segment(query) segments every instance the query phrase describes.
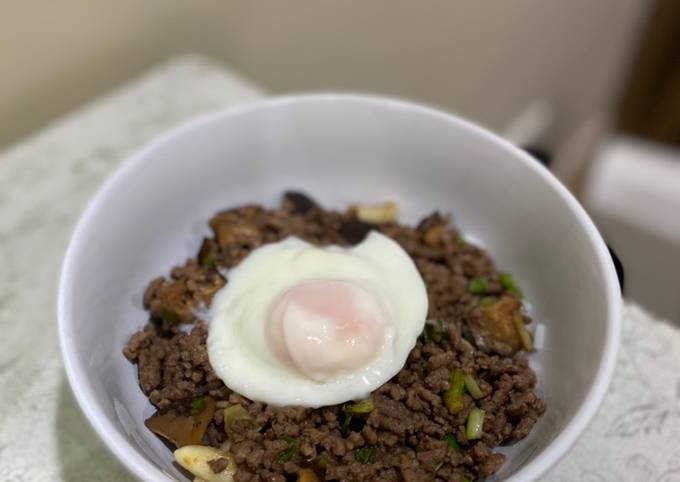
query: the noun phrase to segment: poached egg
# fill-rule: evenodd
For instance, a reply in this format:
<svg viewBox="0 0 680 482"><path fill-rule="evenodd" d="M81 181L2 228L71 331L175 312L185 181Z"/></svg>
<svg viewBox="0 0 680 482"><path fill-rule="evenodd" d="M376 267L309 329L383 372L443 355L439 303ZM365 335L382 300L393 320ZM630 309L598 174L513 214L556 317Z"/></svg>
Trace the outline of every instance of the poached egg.
<svg viewBox="0 0 680 482"><path fill-rule="evenodd" d="M279 406L292 405L316 407L363 399L399 372L422 331L428 311L428 300L425 285L412 259L394 240L373 230L360 244L349 248L334 246L319 247L293 237L255 249L239 265L228 272L228 282L214 297L209 314L208 356L213 369L229 388L251 399Z"/></svg>

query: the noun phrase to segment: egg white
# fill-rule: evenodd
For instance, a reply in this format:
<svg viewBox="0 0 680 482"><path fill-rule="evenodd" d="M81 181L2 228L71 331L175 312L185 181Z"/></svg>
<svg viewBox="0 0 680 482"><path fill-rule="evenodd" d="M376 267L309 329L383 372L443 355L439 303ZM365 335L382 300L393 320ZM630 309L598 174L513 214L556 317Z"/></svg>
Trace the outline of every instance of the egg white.
<svg viewBox="0 0 680 482"><path fill-rule="evenodd" d="M209 314L209 334L207 344L209 359L215 372L229 388L251 399L279 406L294 405L313 407L331 405L364 398L399 372L422 331L428 310L428 300L425 285L413 261L397 243L383 234L373 231L359 244L348 249L337 246L317 247L294 237L260 247L248 255L239 265L228 272L228 282L214 297ZM351 373L343 373L327 382L313 381L279 360L272 351L267 339L266 326L273 305L280 296L292 287L314 280L341 280L354 283L373 293L385 312L388 325L383 346L372 362Z"/></svg>

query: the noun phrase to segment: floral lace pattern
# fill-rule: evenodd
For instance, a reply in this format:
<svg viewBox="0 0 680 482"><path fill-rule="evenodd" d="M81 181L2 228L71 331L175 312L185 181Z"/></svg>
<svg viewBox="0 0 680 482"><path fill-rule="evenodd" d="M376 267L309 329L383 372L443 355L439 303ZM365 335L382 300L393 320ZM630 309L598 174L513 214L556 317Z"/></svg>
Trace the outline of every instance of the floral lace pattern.
<svg viewBox="0 0 680 482"><path fill-rule="evenodd" d="M605 400L594 420L569 454L544 478L548 481L618 482L625 481L665 482L680 481L680 328L656 319L637 305L627 303L624 309L622 341L615 375Z"/></svg>

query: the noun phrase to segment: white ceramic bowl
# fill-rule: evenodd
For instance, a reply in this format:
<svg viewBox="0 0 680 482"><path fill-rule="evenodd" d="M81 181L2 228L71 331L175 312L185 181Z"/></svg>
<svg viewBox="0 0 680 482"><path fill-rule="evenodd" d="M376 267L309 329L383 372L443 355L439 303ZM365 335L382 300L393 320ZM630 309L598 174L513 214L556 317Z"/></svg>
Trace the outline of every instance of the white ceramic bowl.
<svg viewBox="0 0 680 482"><path fill-rule="evenodd" d="M412 222L435 209L450 211L466 236L485 246L501 269L512 272L525 292L533 316L542 326L541 347L532 359L548 409L527 439L502 450L508 457L497 479L531 481L547 470L568 450L597 410L612 375L619 338L620 295L615 272L603 240L581 206L553 176L528 155L484 129L447 113L401 101L354 95L313 95L268 100L214 114L173 130L134 156L102 187L77 226L66 255L60 284L59 311L61 346L70 383L85 414L107 445L134 474L147 481L186 480L172 465L172 454L142 423L153 411L138 386L135 368L120 353L129 336L148 321L140 299L147 282L196 252L210 216L219 209L250 202L276 204L285 188L304 189L325 206L340 207L354 201L397 200L402 208L401 220Z"/></svg>

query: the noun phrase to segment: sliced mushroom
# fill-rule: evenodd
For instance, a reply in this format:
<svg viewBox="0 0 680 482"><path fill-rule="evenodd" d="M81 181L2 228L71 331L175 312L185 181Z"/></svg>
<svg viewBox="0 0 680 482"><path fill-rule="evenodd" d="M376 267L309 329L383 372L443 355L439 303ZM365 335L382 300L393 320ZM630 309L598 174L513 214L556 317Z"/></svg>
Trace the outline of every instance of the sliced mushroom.
<svg viewBox="0 0 680 482"><path fill-rule="evenodd" d="M296 191L287 191L284 195L284 206L288 208L291 212L299 214L305 214L317 206L316 202L304 193Z"/></svg>
<svg viewBox="0 0 680 482"><path fill-rule="evenodd" d="M363 222L356 219L351 219L341 224L339 231L340 236L350 244L355 245L361 242L367 236L369 232L375 228L375 225Z"/></svg>
<svg viewBox="0 0 680 482"><path fill-rule="evenodd" d="M440 225L435 225L425 230L423 234L423 240L426 245L433 248L439 246L443 237L447 230L445 224L438 224Z"/></svg>
<svg viewBox="0 0 680 482"><path fill-rule="evenodd" d="M245 221L230 223L218 223L215 229L217 240L221 248L225 249L234 245L245 245L251 247L259 246L262 242L262 232L255 224Z"/></svg>
<svg viewBox="0 0 680 482"><path fill-rule="evenodd" d="M424 231L431 227L438 225L444 225L448 224L449 220L449 216L444 216L437 211L435 211L420 220L417 226L417 231Z"/></svg>
<svg viewBox="0 0 680 482"><path fill-rule="evenodd" d="M211 447L199 445L188 445L178 449L174 453L175 459L181 466L190 472L200 480L207 482L232 482L237 469L233 456L221 450ZM226 460L226 468L222 462Z"/></svg>
<svg viewBox="0 0 680 482"><path fill-rule="evenodd" d="M193 321L194 316L187 304L185 285L183 281L171 279L165 279L155 286L155 290L150 297L149 308L152 317L159 319L163 319L174 324Z"/></svg>
<svg viewBox="0 0 680 482"><path fill-rule="evenodd" d="M319 482L319 478L313 470L308 468L303 468L298 471L298 475L297 482Z"/></svg>
<svg viewBox="0 0 680 482"><path fill-rule="evenodd" d="M144 422L146 427L157 435L164 438L178 447L190 445L201 444L208 426L215 412L215 403L213 399L209 397L203 397L198 399L194 399L193 408L181 407L171 408L162 412L158 412ZM196 404L196 400L204 401Z"/></svg>
<svg viewBox="0 0 680 482"><path fill-rule="evenodd" d="M430 247L438 247L447 231L447 226L449 222L448 216L442 216L437 210L421 220L418 225L417 230L422 234L422 238L425 244Z"/></svg>
<svg viewBox="0 0 680 482"><path fill-rule="evenodd" d="M512 355L524 346L518 332L515 320L522 319L521 302L515 298L505 297L487 306L479 307L472 315L469 323L469 327L478 348L483 351L496 353L505 356Z"/></svg>

